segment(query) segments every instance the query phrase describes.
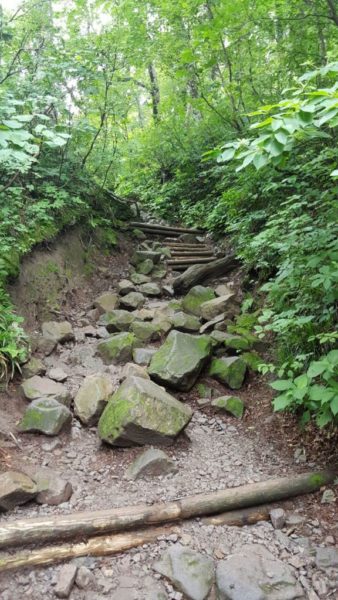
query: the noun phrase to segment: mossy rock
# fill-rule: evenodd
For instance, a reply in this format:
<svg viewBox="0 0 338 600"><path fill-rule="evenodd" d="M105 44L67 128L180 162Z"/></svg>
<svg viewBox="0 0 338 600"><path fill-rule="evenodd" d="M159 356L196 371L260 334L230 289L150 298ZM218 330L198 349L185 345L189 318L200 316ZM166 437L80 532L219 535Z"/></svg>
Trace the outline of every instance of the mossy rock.
<svg viewBox="0 0 338 600"><path fill-rule="evenodd" d="M161 265L156 265L152 271L152 277L155 279L162 279L166 276L167 272L167 268L165 266Z"/></svg>
<svg viewBox="0 0 338 600"><path fill-rule="evenodd" d="M198 285L190 289L190 290L182 300L182 306L185 311L192 314L199 316L201 315L201 305L206 302L215 299L215 294L212 288Z"/></svg>
<svg viewBox="0 0 338 600"><path fill-rule="evenodd" d="M108 377L102 374L96 374L86 377L76 395L74 401L75 414L78 416L82 423L88 426L92 426L96 424L105 407L109 397L113 391L113 387L112 383Z"/></svg>
<svg viewBox="0 0 338 600"><path fill-rule="evenodd" d="M139 273L135 273L137 272L130 274L130 280L136 285L140 285L142 284L151 282L151 278L149 276Z"/></svg>
<svg viewBox="0 0 338 600"><path fill-rule="evenodd" d="M165 342L154 355L151 361L148 371L151 377L156 381L182 391L188 391L192 387L210 355L212 348L209 336L202 335L196 336L174 330L170 332Z"/></svg>
<svg viewBox="0 0 338 600"><path fill-rule="evenodd" d="M254 351L250 351L252 352L245 352L241 354L241 357L250 369L255 372L259 372L259 370L258 366L263 362L262 359L258 353Z"/></svg>
<svg viewBox="0 0 338 600"><path fill-rule="evenodd" d="M33 401L28 407L24 415L19 424L18 431L25 432L36 432L51 436L57 435L65 426L70 424L72 417L72 415L69 409L52 398L41 398Z"/></svg>
<svg viewBox="0 0 338 600"><path fill-rule="evenodd" d="M141 230L136 228L132 230L132 236L141 241L145 240L146 238L146 234Z"/></svg>
<svg viewBox="0 0 338 600"><path fill-rule="evenodd" d="M131 310L135 310L140 308L144 305L145 301L145 297L139 292L131 292L125 296L121 298L121 306L127 309Z"/></svg>
<svg viewBox="0 0 338 600"><path fill-rule="evenodd" d="M24 378L30 378L34 376L35 375L45 375L46 371L46 367L45 366L41 360L35 357L31 357L29 361L23 365L22 370L22 374Z"/></svg>
<svg viewBox="0 0 338 600"><path fill-rule="evenodd" d="M127 446L151 444L169 445L190 421L192 414L191 409L177 400L166 392L163 388L146 379L132 376L125 380L117 391L110 399L99 421L98 430L99 437L107 443L116 446Z"/></svg>
<svg viewBox="0 0 338 600"><path fill-rule="evenodd" d="M225 296L217 297L213 299L203 302L200 308L200 313L202 317L205 321L209 321L221 314L228 316L229 306L233 305L234 299L234 292L230 292Z"/></svg>
<svg viewBox="0 0 338 600"><path fill-rule="evenodd" d="M131 325L131 330L139 340L143 342L152 341L158 340L160 338L160 334L157 325L151 322L135 320Z"/></svg>
<svg viewBox="0 0 338 600"><path fill-rule="evenodd" d="M137 342L137 338L133 333L127 332L121 332L99 342L97 348L97 352L100 356L105 364L117 363L130 361L132 357L132 352Z"/></svg>
<svg viewBox="0 0 338 600"><path fill-rule="evenodd" d="M129 331L131 325L135 319L135 316L130 312L126 310L119 309L109 312L105 313L99 318L98 324L105 327L109 333L112 333L125 331Z"/></svg>
<svg viewBox="0 0 338 600"><path fill-rule="evenodd" d="M243 384L247 368L245 361L240 357L224 357L220 358L213 358L209 368L209 375L214 377L219 381L232 389L240 389Z"/></svg>
<svg viewBox="0 0 338 600"><path fill-rule="evenodd" d="M233 350L240 351L245 351L250 349L251 348L251 344L249 340L245 337L239 335L233 334L226 334L224 341L224 343L225 347Z"/></svg>
<svg viewBox="0 0 338 600"><path fill-rule="evenodd" d="M94 303L94 307L98 309L102 315L102 313L110 312L118 308L119 302L119 298L118 294L111 292L105 292L95 299Z"/></svg>
<svg viewBox="0 0 338 600"><path fill-rule="evenodd" d="M20 387L20 390L24 398L31 401L42 398L51 398L64 405L69 406L72 398L71 394L63 384L52 380L46 377L41 377L37 375L23 381Z"/></svg>
<svg viewBox="0 0 338 600"><path fill-rule="evenodd" d="M181 311L179 312L175 312L171 318L172 324L175 329L179 331L188 332L195 332L199 331L200 326L200 322L199 318L193 315Z"/></svg>
<svg viewBox="0 0 338 600"><path fill-rule="evenodd" d="M154 267L154 265L153 261L149 258L147 258L137 264L136 269L137 273L145 275L147 275L151 273Z"/></svg>
<svg viewBox="0 0 338 600"><path fill-rule="evenodd" d="M240 419L243 415L245 407L243 401L239 397L233 396L222 396L215 399L211 402L211 406L219 410L223 410L227 412Z"/></svg>

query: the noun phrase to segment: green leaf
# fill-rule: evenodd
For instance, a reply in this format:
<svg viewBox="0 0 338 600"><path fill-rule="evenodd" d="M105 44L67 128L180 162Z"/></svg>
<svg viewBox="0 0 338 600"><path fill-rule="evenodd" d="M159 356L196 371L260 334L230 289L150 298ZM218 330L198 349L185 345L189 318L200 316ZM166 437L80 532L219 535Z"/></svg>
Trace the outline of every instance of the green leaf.
<svg viewBox="0 0 338 600"><path fill-rule="evenodd" d="M282 410L283 410L292 404L293 400L289 397L286 395L281 395L279 396L273 400L273 407L275 412Z"/></svg>
<svg viewBox="0 0 338 600"><path fill-rule="evenodd" d="M279 391L283 391L288 390L293 388L293 384L291 380L277 380L271 383L270 382L270 387L271 387L275 390Z"/></svg>
<svg viewBox="0 0 338 600"><path fill-rule="evenodd" d="M320 361L313 361L310 365L308 369L307 374L309 378L314 378L321 374L326 370L326 364Z"/></svg>
<svg viewBox="0 0 338 600"><path fill-rule="evenodd" d="M338 395L334 397L330 404L330 407L333 414L335 417L338 413Z"/></svg>

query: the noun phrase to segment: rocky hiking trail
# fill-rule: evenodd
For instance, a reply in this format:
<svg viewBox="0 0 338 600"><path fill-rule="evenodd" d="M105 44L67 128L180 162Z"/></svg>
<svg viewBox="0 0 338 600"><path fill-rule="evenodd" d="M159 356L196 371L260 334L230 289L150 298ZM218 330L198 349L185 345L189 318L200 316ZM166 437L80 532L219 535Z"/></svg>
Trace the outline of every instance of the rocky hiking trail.
<svg viewBox="0 0 338 600"><path fill-rule="evenodd" d="M235 333L232 327L238 317L242 298L240 270L236 259L215 248L204 232L154 223L132 222L122 241L123 252L104 259L92 278L93 284L80 291L77 302L66 306L54 321L42 321L39 333L32 332L32 356L23 368L22 379L9 388L7 400L8 420L2 446L0 482L0 596L1 600L70 598L74 600L278 600L338 598L338 526L335 520L335 473L315 474L326 467L326 456L315 451L315 443L305 445L292 418L272 414L270 390L255 369L267 349L255 336Z"/></svg>

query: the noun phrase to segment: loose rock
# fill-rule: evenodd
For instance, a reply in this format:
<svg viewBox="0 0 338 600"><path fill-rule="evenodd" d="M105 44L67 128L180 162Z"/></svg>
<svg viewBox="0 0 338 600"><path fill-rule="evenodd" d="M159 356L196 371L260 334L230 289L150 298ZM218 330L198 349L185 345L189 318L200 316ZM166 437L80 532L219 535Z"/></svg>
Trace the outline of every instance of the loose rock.
<svg viewBox="0 0 338 600"><path fill-rule="evenodd" d="M53 436L58 435L65 426L70 424L72 417L70 410L64 405L59 403L53 398L40 398L31 402L26 411L18 426L19 431L24 432L33 432L42 433L46 435Z"/></svg>
<svg viewBox="0 0 338 600"><path fill-rule="evenodd" d="M134 348L133 353L133 359L136 364L141 365L147 366L149 365L152 358L157 351L157 349L155 348Z"/></svg>
<svg viewBox="0 0 338 600"><path fill-rule="evenodd" d="M82 565L78 568L75 580L76 585L80 589L96 589L97 587L96 580L94 574L87 567Z"/></svg>
<svg viewBox="0 0 338 600"><path fill-rule="evenodd" d="M140 273L138 273L134 272L136 273L132 273L130 277L131 281L136 285L138 285L152 281L150 280L152 279L148 276Z"/></svg>
<svg viewBox="0 0 338 600"><path fill-rule="evenodd" d="M104 313L110 312L118 308L119 302L119 297L116 293L110 292L105 292L98 297L94 302L94 307L98 309L100 315Z"/></svg>
<svg viewBox="0 0 338 600"><path fill-rule="evenodd" d="M155 380L179 390L184 391L191 389L211 353L211 344L209 336L193 336L193 335L176 331L171 331L165 342L154 355L148 369L149 375Z"/></svg>
<svg viewBox="0 0 338 600"><path fill-rule="evenodd" d="M42 361L40 359L33 357L31 357L29 361L27 363L23 365L22 370L22 374L25 379L31 378L35 375L44 375L46 372L46 368Z"/></svg>
<svg viewBox="0 0 338 600"><path fill-rule="evenodd" d="M100 342L97 347L97 352L101 357L105 364L117 363L129 361L131 358L133 349L136 343L136 338L133 333L125 332L120 332L122 333L115 334Z"/></svg>
<svg viewBox="0 0 338 600"><path fill-rule="evenodd" d="M121 299L121 306L122 306L127 309L132 310L138 309L142 307L145 302L145 298L144 298L143 294L142 294L138 292L131 292L125 296Z"/></svg>
<svg viewBox="0 0 338 600"><path fill-rule="evenodd" d="M44 338L49 340L55 343L62 343L74 340L74 335L73 330L71 324L66 321L58 322L51 321L49 322L44 322L42 325L42 333Z"/></svg>
<svg viewBox="0 0 338 600"><path fill-rule="evenodd" d="M55 589L55 593L57 597L62 598L68 598L74 584L77 571L77 567L74 563L69 563L64 565L61 569L59 573L58 580Z"/></svg>
<svg viewBox="0 0 338 600"><path fill-rule="evenodd" d="M215 399L211 402L211 405L219 410L224 410L229 413L238 418L242 418L244 411L245 407L243 401L239 397L233 396L222 396Z"/></svg>
<svg viewBox="0 0 338 600"><path fill-rule="evenodd" d="M154 265L153 261L150 259L144 259L146 260L140 262L137 264L136 269L138 273L143 275L147 275L153 271Z"/></svg>
<svg viewBox="0 0 338 600"><path fill-rule="evenodd" d="M188 332L195 332L199 331L200 327L200 322L199 318L193 315L188 314L181 311L182 312L176 312L171 318L172 324L175 329L179 331Z"/></svg>
<svg viewBox="0 0 338 600"><path fill-rule="evenodd" d="M131 325L135 319L135 315L127 310L118 309L110 312L105 313L101 316L99 320L99 324L105 327L109 333L113 333L125 331L129 331Z"/></svg>
<svg viewBox="0 0 338 600"><path fill-rule="evenodd" d="M212 359L209 371L209 375L214 377L220 382L228 385L232 389L239 389L243 384L246 372L246 363L239 357L224 357L220 358L216 358Z"/></svg>
<svg viewBox="0 0 338 600"><path fill-rule="evenodd" d="M101 374L97 374L86 377L75 397L74 402L75 413L84 425L90 426L95 425L103 411L110 395L113 393L113 384L107 376Z"/></svg>
<svg viewBox="0 0 338 600"><path fill-rule="evenodd" d="M52 368L48 373L49 378L53 380L61 383L65 381L67 381L66 380L68 376L63 369L59 368Z"/></svg>
<svg viewBox="0 0 338 600"><path fill-rule="evenodd" d="M142 368L140 365L130 362L124 366L120 378L120 382L124 381L127 378L133 376L140 377L146 379L150 379L150 378L145 368Z"/></svg>
<svg viewBox="0 0 338 600"><path fill-rule="evenodd" d="M148 380L136 377L130 377L124 381L108 403L99 421L98 432L101 439L111 445L126 446L149 444L168 444L180 433L190 420L192 415L191 409L168 394L163 388Z"/></svg>
<svg viewBox="0 0 338 600"><path fill-rule="evenodd" d="M228 315L229 306L233 303L234 293L230 291L227 295L212 299L205 302L201 304L200 309L200 314L204 320L209 321L213 319L219 315L224 313L227 317Z"/></svg>
<svg viewBox="0 0 338 600"><path fill-rule="evenodd" d="M145 284L140 285L139 289L141 293L147 296L152 296L156 297L161 295L161 289L158 284L154 283L143 283Z"/></svg>
<svg viewBox="0 0 338 600"><path fill-rule="evenodd" d="M157 325L153 323L135 320L132 324L130 330L135 334L136 338L142 341L142 342L153 341L160 339L160 334Z"/></svg>
<svg viewBox="0 0 338 600"><path fill-rule="evenodd" d="M201 315L201 305L206 302L215 299L215 294L212 288L198 285L191 288L187 295L183 298L182 305L183 309L187 312L199 316Z"/></svg>
<svg viewBox="0 0 338 600"><path fill-rule="evenodd" d="M168 474L177 472L177 467L170 457L161 450L153 448L150 448L139 455L133 463L127 468L126 477L129 479L133 479L144 478Z"/></svg>
<svg viewBox="0 0 338 600"><path fill-rule="evenodd" d="M23 504L34 498L37 494L38 490L36 484L29 477L22 473L14 471L9 471L0 474L0 510L8 511L19 505Z"/></svg>
<svg viewBox="0 0 338 600"><path fill-rule="evenodd" d="M126 295L131 292L135 291L135 286L133 282L126 279L124 279L119 282L117 286L117 289L120 295Z"/></svg>
<svg viewBox="0 0 338 600"><path fill-rule="evenodd" d="M24 397L25 398L30 401L42 398L52 398L58 402L67 406L69 406L72 397L70 393L63 384L59 383L47 378L43 378L39 376L35 376L22 382L20 389Z"/></svg>
<svg viewBox="0 0 338 600"><path fill-rule="evenodd" d="M270 511L270 519L272 524L275 529L281 529L285 526L286 515L285 511L281 508L275 508Z"/></svg>

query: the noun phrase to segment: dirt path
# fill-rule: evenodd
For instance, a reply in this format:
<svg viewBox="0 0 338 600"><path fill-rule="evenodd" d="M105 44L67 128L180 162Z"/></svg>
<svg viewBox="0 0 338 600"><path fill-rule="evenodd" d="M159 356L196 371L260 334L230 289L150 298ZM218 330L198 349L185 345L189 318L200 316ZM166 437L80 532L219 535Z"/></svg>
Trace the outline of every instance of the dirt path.
<svg viewBox="0 0 338 600"><path fill-rule="evenodd" d="M196 386L188 393L172 393L175 397L189 404L195 410L191 422L174 444L165 450L178 467L176 473L132 481L125 478L126 469L140 452L140 448L114 448L101 444L95 427L85 428L73 417L71 429L54 438L33 434L18 435L21 452L9 443L6 448L12 468L34 464L50 468L72 483L74 491L69 501L56 506L40 505L29 503L1 516L2 523L19 517L65 514L70 511L97 509L174 499L185 495L235 486L322 466L321 461L311 455L311 449L304 458L298 434L292 421L272 415L270 407L270 392L260 378L251 374L239 395L248 407L241 422L230 415L215 413L209 405L199 406ZM338 554L324 570L316 559L316 546L324 546L334 549L338 538L338 526L334 523L335 504L322 505L320 493L283 504L289 519L282 530L275 529L269 521L241 528L208 525L199 519L176 526L175 532L157 542L114 557L75 559L74 564L88 568L93 576L85 588L80 590L81 581L72 587L70 598L74 600L152 600L188 598L152 568L154 563L167 549L179 544L211 558L217 563L249 543L263 545L276 557L292 568L302 589L303 598L338 598ZM120 264L114 258L108 280L103 276L93 290L88 289L76 306L64 315L73 325L76 342L59 345L57 351L43 359L47 370L55 367L62 368L67 375L66 386L74 396L86 375L106 373L117 389L123 365L105 365L96 353L98 338L85 336L85 328L93 322L88 314L98 289L102 290L113 281L112 287L127 274L125 261ZM54 599L61 566L56 566L22 570L15 574L2 575L0 579L0 599L15 600L23 597L34 600ZM25 405L13 389L12 422L17 418ZM198 382L211 386L222 394L227 393L222 385L203 376ZM156 308L167 305L169 299L147 300L145 307ZM262 600L274 597L278 600L280 596L261 595ZM229 277L213 283L229 283ZM216 598L215 591L211 591L207 598Z"/></svg>

